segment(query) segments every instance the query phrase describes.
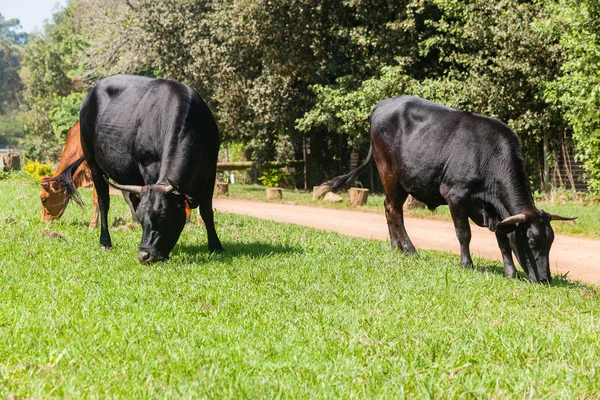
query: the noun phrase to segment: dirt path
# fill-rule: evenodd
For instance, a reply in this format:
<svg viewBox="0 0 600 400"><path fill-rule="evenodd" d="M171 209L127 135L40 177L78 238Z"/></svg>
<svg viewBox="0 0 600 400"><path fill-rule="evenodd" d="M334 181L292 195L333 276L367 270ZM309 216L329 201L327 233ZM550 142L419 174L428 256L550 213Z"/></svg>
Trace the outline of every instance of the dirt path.
<svg viewBox="0 0 600 400"><path fill-rule="evenodd" d="M379 240L389 240L386 219L382 214L314 207L250 201L221 198L215 198L213 206L217 211L245 215L257 218L301 225L319 229L333 231L346 235ZM568 274L568 279L591 283L600 283L600 241L557 234L550 254L552 274ZM430 249L458 253L459 247L452 223L440 221L410 218L405 218L407 232L417 249ZM495 260L502 260L494 234L489 230L472 225L471 253L476 257Z"/></svg>

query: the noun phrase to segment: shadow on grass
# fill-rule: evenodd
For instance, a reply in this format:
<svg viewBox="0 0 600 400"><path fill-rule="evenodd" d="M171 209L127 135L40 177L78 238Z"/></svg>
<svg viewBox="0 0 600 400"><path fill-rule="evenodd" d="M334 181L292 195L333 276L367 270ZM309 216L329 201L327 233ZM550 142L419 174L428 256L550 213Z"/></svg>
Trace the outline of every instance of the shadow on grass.
<svg viewBox="0 0 600 400"><path fill-rule="evenodd" d="M82 228L88 228L89 226L89 219L88 221L80 220L74 221L76 220L73 220L66 223L69 226L74 226ZM100 223L97 224L100 225Z"/></svg>
<svg viewBox="0 0 600 400"><path fill-rule="evenodd" d="M552 274L552 282L550 286L555 287L564 287L574 289L588 288L588 285L575 281L568 280L567 274ZM499 275L504 277L504 271L503 267L496 264L492 264L483 260L479 260L474 269L478 271ZM518 280L531 283L527 274L517 265L517 278Z"/></svg>
<svg viewBox="0 0 600 400"><path fill-rule="evenodd" d="M251 242L247 243L233 242L222 242L225 252L216 254L211 254L208 249L206 243L193 244L183 243L179 243L172 252L172 256L185 256L189 262L206 262L208 258L223 262L229 262L238 257L250 257L254 259L263 258L278 254L298 254L303 252L302 248L283 245L274 245L264 242Z"/></svg>

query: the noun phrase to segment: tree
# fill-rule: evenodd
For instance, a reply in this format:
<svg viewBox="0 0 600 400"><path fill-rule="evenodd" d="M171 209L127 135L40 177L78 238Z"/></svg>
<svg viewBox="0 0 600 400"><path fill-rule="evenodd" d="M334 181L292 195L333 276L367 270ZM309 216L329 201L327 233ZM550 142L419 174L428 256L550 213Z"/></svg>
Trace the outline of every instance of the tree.
<svg viewBox="0 0 600 400"><path fill-rule="evenodd" d="M29 134L26 144L26 152L30 158L50 161L55 160L60 153L64 141L58 140L64 136L66 132L54 132L51 112L62 104L61 99L75 92L80 92L84 89L80 77L83 73L83 67L81 63L82 55L87 43L83 35L82 23L77 17L78 2L71 2L65 10L55 13L53 17L53 23L47 24L44 28L44 34L39 36L34 35L24 48L22 66L22 74L24 82L24 96L29 106L26 121ZM72 112L78 115L78 111L71 109ZM52 113L57 116L57 110Z"/></svg>
<svg viewBox="0 0 600 400"><path fill-rule="evenodd" d="M17 108L20 101L20 92L22 88L22 84L19 76L20 58L20 48L27 40L27 33L16 33L14 30L20 27L19 20L15 19L6 20L0 13L0 114L4 114L7 108L12 109Z"/></svg>
<svg viewBox="0 0 600 400"><path fill-rule="evenodd" d="M600 2L596 0L584 0L580 1L562 0L547 7L555 16L547 26L548 34L560 38L560 46L565 55L565 60L561 65L561 75L547 86L547 94L557 107L562 109L572 131L578 158L582 160L591 192L596 195L600 195L600 29Z"/></svg>
<svg viewBox="0 0 600 400"><path fill-rule="evenodd" d="M319 102L297 122L300 129L307 131L320 125L347 135L358 145L365 142L370 110L382 98L405 94L412 94L468 111L477 112L500 119L512 126L522 139L529 172L541 171L544 160L542 146L544 135L558 136L565 125L558 108L554 107L544 96L546 84L554 79L559 71L560 52L556 48L555 38L549 37L537 25L546 18L545 9L535 2L510 0L499 3L480 0L461 2L450 0L430 0L407 4L410 12L397 14L391 13L386 25L403 27L405 37L412 46L396 46L394 52L395 60L379 56L378 68L363 69L362 73L339 77L333 84L312 86ZM367 29L373 43L388 38L384 31L381 39Z"/></svg>

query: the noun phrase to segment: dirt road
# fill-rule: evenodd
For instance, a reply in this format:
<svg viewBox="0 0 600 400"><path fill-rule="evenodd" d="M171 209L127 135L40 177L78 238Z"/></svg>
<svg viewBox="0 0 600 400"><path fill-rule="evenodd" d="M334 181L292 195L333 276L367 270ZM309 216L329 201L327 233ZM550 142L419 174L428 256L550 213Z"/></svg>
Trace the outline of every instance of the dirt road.
<svg viewBox="0 0 600 400"><path fill-rule="evenodd" d="M333 231L346 235L379 240L389 240L386 220L383 214L284 204L255 202L222 198L214 198L213 207L219 212L239 214L257 218L301 225L319 229ZM590 283L600 283L600 241L561 235L556 235L550 256L552 273L567 274L569 279ZM432 220L405 218L407 232L417 249L431 249L455 253L460 250L452 223ZM489 230L472 225L471 251L473 256L495 260L502 260L494 234Z"/></svg>

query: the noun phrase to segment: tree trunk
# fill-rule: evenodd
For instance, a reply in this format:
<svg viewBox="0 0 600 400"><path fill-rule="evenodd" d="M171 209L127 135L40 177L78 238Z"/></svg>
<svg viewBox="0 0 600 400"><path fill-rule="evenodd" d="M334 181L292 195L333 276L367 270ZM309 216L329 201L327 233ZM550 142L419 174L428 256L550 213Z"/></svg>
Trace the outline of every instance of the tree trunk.
<svg viewBox="0 0 600 400"><path fill-rule="evenodd" d="M358 206L365 205L367 202L368 197L369 189L354 188L350 188L349 191L349 195L350 203L354 206Z"/></svg>
<svg viewBox="0 0 600 400"><path fill-rule="evenodd" d="M16 171L20 169L20 154L18 153L10 153L3 156L4 160L4 170L7 171Z"/></svg>
<svg viewBox="0 0 600 400"><path fill-rule="evenodd" d="M282 197L282 189L280 188L267 188L266 191L266 195L267 199L281 199Z"/></svg>
<svg viewBox="0 0 600 400"><path fill-rule="evenodd" d="M228 183L218 182L216 184L216 195L228 195Z"/></svg>
<svg viewBox="0 0 600 400"><path fill-rule="evenodd" d="M550 154L549 145L549 138L547 133L544 133L543 140L543 189L546 190L548 189L550 180L550 165L548 161L548 155Z"/></svg>

